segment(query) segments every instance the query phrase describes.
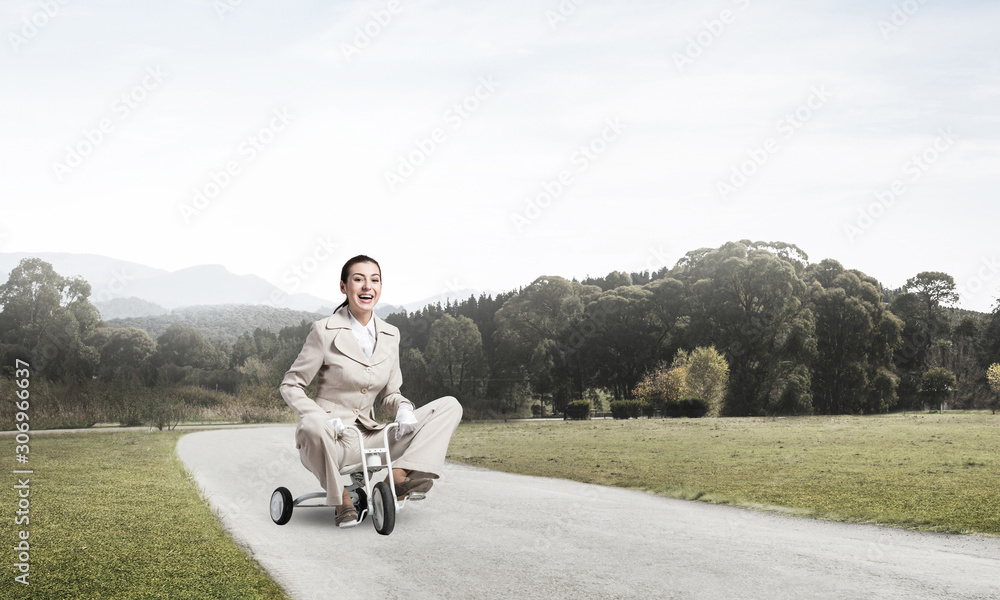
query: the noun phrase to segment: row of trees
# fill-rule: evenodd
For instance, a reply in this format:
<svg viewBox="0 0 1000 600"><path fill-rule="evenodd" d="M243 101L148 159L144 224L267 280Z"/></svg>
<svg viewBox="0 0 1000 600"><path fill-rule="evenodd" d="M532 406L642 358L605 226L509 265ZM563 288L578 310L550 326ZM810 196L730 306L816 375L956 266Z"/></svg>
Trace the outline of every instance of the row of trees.
<svg viewBox="0 0 1000 600"><path fill-rule="evenodd" d="M28 362L35 382L32 388L36 402L45 399L49 406L37 405L36 415L50 423L80 426L107 419L132 424L147 422L162 426L175 421L188 407L213 408L228 404L241 404L239 410L221 407L248 420L272 418L284 404L276 395L277 383L299 350L309 325L286 327L276 334L261 328L243 334L232 344L207 338L199 329L175 322L154 339L142 328L109 326L89 300L90 285L82 278L68 278L56 273L50 264L32 257L21 262L0 289L0 364L5 375L12 376L16 358Z"/></svg>
<svg viewBox="0 0 1000 600"><path fill-rule="evenodd" d="M926 272L914 276L899 290L884 290L876 279L832 260L810 263L806 254L793 244L742 241L690 252L671 269L641 273L620 273L579 281L546 275L514 293L495 298L485 297L388 318L404 332L404 380L429 394L452 393L468 399L477 398L499 414L514 411L529 398L560 411L572 400L594 398L593 390L603 390L614 400L641 396L641 386L680 351L711 347L723 356L729 372L725 392L716 410L727 415L876 413L935 404L936 392L925 389L924 374L934 368L944 369L956 376L948 400L960 407L986 406L997 397L987 387L986 368L1000 360L1000 307L990 315L958 311L955 281L946 273ZM435 330L454 345L449 360L426 344ZM444 372L464 374L460 379L441 377Z"/></svg>
<svg viewBox="0 0 1000 600"><path fill-rule="evenodd" d="M726 415L876 413L898 408L916 408L933 401L924 374L937 368L955 377L946 387L950 403L965 407L985 406L995 395L988 390L987 368L1000 360L1000 307L990 315L957 312L954 280L945 273L920 273L898 290L884 290L876 279L831 260L810 263L806 254L792 244L742 241L687 253L673 268L641 273L616 273L580 281L551 276L541 277L520 290L390 315L387 320L400 328L404 393L419 403L450 393L462 399L468 414L511 414L535 403L560 413L570 401L643 399L648 405L689 395L706 400L713 413ZM306 338L308 322L274 331L260 327L243 333L232 343L209 339L199 329L175 322L155 338L137 327L109 327L89 301L90 286L80 278L64 278L39 259L24 259L0 288L0 358L6 368L16 357L31 361L37 373L52 381L126 383L148 387L197 386L235 395L243 401L282 406L276 387Z"/></svg>

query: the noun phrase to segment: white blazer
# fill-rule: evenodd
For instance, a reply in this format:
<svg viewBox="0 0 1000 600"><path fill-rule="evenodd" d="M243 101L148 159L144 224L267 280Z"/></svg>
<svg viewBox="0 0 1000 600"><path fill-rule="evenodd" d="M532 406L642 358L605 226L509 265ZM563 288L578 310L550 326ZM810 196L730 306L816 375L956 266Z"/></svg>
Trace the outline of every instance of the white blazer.
<svg viewBox="0 0 1000 600"><path fill-rule="evenodd" d="M279 389L284 400L301 417L310 414L325 414L329 417L340 417L345 425L357 424L363 430L379 430L386 426L375 421L374 405L378 396L388 414L394 415L401 401L407 400L399 391L402 381L399 365L399 347L400 337L398 329L375 315L376 343L371 358L365 356L352 332L347 306L338 309L329 317L313 323L302 350L285 375ZM315 399L310 399L304 390L318 373L319 378Z"/></svg>

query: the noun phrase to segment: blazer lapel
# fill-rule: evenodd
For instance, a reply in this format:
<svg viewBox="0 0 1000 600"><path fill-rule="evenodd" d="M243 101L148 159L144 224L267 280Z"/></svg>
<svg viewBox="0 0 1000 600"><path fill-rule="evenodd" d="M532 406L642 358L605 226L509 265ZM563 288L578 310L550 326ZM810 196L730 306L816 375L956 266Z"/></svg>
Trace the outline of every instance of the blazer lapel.
<svg viewBox="0 0 1000 600"><path fill-rule="evenodd" d="M397 346L391 342L392 334L383 327L383 322L378 318L373 315L375 319L376 331L376 344L371 359L371 364L378 364L388 359L392 356L393 348Z"/></svg>
<svg viewBox="0 0 1000 600"><path fill-rule="evenodd" d="M344 355L366 366L378 364L392 357L394 350L399 345L392 340L395 336L391 326L387 326L380 318L374 315L376 332L376 343L371 358L366 357L355 337L351 328L350 318L346 307L336 311L327 319L326 328L332 330L336 330L333 344Z"/></svg>
<svg viewBox="0 0 1000 600"><path fill-rule="evenodd" d="M361 349L351 330L350 320L347 314L348 309L345 307L336 311L327 319L326 328L332 330L336 330L333 342L334 346L344 355L366 366L371 364L369 360Z"/></svg>

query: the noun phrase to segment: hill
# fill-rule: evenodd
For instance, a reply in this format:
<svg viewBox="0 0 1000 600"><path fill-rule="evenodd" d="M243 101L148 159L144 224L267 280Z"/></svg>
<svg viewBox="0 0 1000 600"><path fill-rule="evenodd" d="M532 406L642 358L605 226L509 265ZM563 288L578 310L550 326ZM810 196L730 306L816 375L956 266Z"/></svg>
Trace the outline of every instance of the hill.
<svg viewBox="0 0 1000 600"><path fill-rule="evenodd" d="M234 274L221 265L199 265L172 272L136 263L94 254L50 253L17 253L0 253L0 279L6 280L6 276L23 258L36 257L50 263L59 274L68 277L80 276L92 284L91 301L110 310L109 315L116 312L117 307L104 304L118 299L137 298L159 306L151 307L156 315L161 309L206 305L269 305L273 307L312 312L325 312L337 302L307 294L287 294L260 276ZM132 304L130 310L137 310L142 305Z"/></svg>
<svg viewBox="0 0 1000 600"><path fill-rule="evenodd" d="M193 306L176 309L164 315L121 318L107 320L109 326L118 328L133 327L145 330L155 341L172 323L179 323L199 330L210 340L234 343L241 334L254 331L258 327L276 333L285 327L298 325L303 321L315 321L329 313L300 311L263 305L215 305L211 306Z"/></svg>

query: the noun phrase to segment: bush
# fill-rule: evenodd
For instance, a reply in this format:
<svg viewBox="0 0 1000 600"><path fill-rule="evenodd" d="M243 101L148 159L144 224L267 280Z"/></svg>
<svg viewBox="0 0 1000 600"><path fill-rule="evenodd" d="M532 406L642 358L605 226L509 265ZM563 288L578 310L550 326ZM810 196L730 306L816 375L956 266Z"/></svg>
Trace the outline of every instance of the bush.
<svg viewBox="0 0 1000 600"><path fill-rule="evenodd" d="M531 410L532 414L533 417L537 418L541 416L541 406L537 404L531 406Z"/></svg>
<svg viewBox="0 0 1000 600"><path fill-rule="evenodd" d="M709 402L700 398L684 398L679 400L667 402L664 412L665 417L676 418L681 417L700 418L706 415L710 408Z"/></svg>
<svg viewBox="0 0 1000 600"><path fill-rule="evenodd" d="M672 400L665 403L663 413L664 417L673 418L677 418L682 416L682 412L681 407L680 400Z"/></svg>
<svg viewBox="0 0 1000 600"><path fill-rule="evenodd" d="M579 400L568 403L565 411L566 418L578 420L589 419L592 406L590 401L586 400Z"/></svg>
<svg viewBox="0 0 1000 600"><path fill-rule="evenodd" d="M648 402L641 402L641 410L643 415L648 418L653 418L656 414L658 409L656 405Z"/></svg>
<svg viewBox="0 0 1000 600"><path fill-rule="evenodd" d="M642 403L637 400L625 400L621 401L614 401L610 402L610 409L614 419L618 419L639 418L642 412Z"/></svg>
<svg viewBox="0 0 1000 600"><path fill-rule="evenodd" d="M933 409L944 405L945 401L949 398L953 389L956 384L956 379L953 373L947 369L942 367L927 370L923 375L921 380L920 393L925 402Z"/></svg>
<svg viewBox="0 0 1000 600"><path fill-rule="evenodd" d="M700 418L705 416L711 408L709 401L701 398L686 398L679 401L681 408L682 415L691 418Z"/></svg>

